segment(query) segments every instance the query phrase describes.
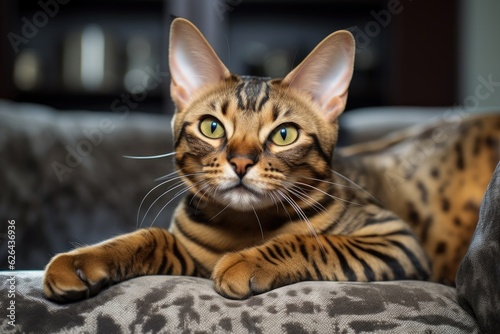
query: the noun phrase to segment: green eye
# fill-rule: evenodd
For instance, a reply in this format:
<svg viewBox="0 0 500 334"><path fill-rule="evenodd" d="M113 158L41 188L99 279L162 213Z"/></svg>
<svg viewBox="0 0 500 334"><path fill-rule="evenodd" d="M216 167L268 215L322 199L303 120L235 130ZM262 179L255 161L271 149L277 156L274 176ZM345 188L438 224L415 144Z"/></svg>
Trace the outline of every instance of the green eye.
<svg viewBox="0 0 500 334"><path fill-rule="evenodd" d="M289 125L284 125L280 126L272 133L271 137L271 141L275 144L279 146L284 146L289 145L293 143L297 140L298 136L299 135L298 130L295 126L288 124Z"/></svg>
<svg viewBox="0 0 500 334"><path fill-rule="evenodd" d="M225 135L225 131L223 126L222 125L217 119L212 117L210 117L203 119L200 123L199 128L201 133L207 137L211 139L217 139L221 138Z"/></svg>

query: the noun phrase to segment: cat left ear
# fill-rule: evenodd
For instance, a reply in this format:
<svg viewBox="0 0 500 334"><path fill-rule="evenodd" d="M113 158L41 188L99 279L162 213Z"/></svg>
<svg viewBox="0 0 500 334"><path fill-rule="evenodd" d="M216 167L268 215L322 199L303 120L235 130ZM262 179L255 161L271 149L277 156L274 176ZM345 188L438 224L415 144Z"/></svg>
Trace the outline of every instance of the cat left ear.
<svg viewBox="0 0 500 334"><path fill-rule="evenodd" d="M220 60L217 56L215 52L198 29L188 20L180 18L176 18L171 25L169 49L169 65L171 77L171 96L177 106L178 110L182 110L191 100L193 96L200 88L213 83L217 83L230 76L230 72Z"/></svg>
<svg viewBox="0 0 500 334"><path fill-rule="evenodd" d="M290 87L305 91L311 95L314 101L319 104L321 112L327 121L331 122L335 121L345 108L348 93L348 89L353 73L355 49L355 42L351 33L347 31L343 30L331 34L327 37L293 70L283 79L283 83L288 84Z"/></svg>

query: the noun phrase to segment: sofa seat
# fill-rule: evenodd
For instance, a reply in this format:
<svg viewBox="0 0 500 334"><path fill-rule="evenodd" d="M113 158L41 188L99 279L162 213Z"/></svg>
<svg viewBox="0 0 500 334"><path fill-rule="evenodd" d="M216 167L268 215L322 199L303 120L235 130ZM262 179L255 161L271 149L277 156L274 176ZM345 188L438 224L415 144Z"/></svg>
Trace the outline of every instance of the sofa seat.
<svg viewBox="0 0 500 334"><path fill-rule="evenodd" d="M80 302L61 305L47 300L42 295L42 271L29 271L11 272L5 271L0 273L0 291L8 291L10 277L15 276L15 312L16 328L8 324L9 318L2 317L0 333L183 333L351 333L479 333L475 319L458 304L456 289L435 283L412 281L361 283L331 282L303 282L284 287L241 301L227 299L214 292L211 280L199 278L172 276L151 276L135 278L110 287L94 297ZM0 309L5 310L9 307L9 299L2 296Z"/></svg>

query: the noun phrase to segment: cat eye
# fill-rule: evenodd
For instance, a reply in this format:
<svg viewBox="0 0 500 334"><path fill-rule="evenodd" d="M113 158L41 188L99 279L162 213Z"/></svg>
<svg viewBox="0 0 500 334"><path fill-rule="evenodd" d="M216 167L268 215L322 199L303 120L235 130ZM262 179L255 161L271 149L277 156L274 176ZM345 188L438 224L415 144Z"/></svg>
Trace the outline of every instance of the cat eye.
<svg viewBox="0 0 500 334"><path fill-rule="evenodd" d="M279 146L284 146L289 145L293 143L297 140L299 134L298 130L295 126L290 124L285 124L287 125L282 125L277 128L271 135L271 141L275 144Z"/></svg>
<svg viewBox="0 0 500 334"><path fill-rule="evenodd" d="M202 134L211 139L217 139L222 138L225 134L225 130L221 123L216 118L212 117L207 117L200 122L199 129Z"/></svg>

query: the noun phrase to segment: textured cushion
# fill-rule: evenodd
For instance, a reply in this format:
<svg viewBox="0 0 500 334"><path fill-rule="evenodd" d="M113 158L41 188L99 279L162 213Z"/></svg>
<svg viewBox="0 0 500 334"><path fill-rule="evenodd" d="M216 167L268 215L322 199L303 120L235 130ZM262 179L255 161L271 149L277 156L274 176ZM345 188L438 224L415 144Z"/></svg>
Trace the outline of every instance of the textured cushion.
<svg viewBox="0 0 500 334"><path fill-rule="evenodd" d="M474 318L458 304L455 288L432 283L411 281L371 283L305 282L288 286L242 301L229 300L220 296L214 291L210 280L188 277L164 276L152 276L136 278L108 288L95 297L84 301L60 306L43 298L41 287L42 271L16 272L16 328L9 325L6 316L0 318L0 333L238 333L359 333L366 332L389 333L478 333ZM0 291L6 291L11 272L0 272ZM0 302L0 309L6 311L9 301L5 293Z"/></svg>

